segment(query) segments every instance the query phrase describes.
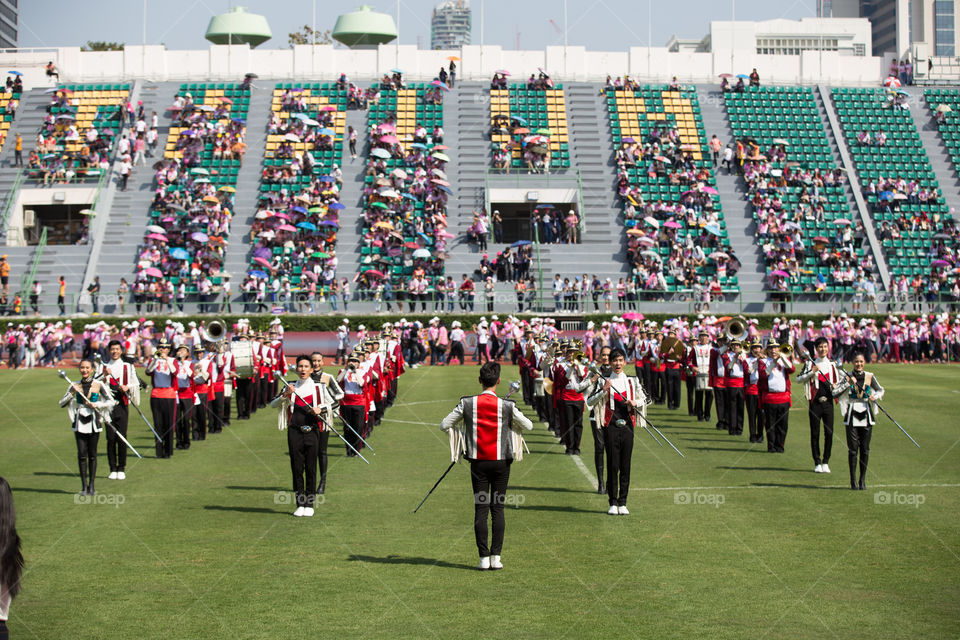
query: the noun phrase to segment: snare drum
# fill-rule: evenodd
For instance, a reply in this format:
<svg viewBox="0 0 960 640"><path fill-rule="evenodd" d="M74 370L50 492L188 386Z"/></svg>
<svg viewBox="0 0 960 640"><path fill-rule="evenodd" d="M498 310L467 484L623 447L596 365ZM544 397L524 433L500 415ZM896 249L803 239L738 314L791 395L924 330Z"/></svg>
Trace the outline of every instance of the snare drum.
<svg viewBox="0 0 960 640"><path fill-rule="evenodd" d="M253 343L248 341L237 341L230 344L230 350L235 362L236 374L237 378L249 378L253 377L254 371L254 364Z"/></svg>

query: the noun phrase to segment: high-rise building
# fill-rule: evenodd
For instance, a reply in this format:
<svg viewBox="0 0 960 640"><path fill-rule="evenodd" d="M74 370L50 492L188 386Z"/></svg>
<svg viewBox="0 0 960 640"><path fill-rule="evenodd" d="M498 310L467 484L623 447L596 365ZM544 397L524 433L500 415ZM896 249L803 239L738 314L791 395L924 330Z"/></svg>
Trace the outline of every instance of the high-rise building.
<svg viewBox="0 0 960 640"><path fill-rule="evenodd" d="M17 4L18 0L0 0L0 48L18 48L18 12Z"/></svg>
<svg viewBox="0 0 960 640"><path fill-rule="evenodd" d="M432 12L431 25L431 49L454 49L471 42L471 35L472 21L469 0L448 0L437 5Z"/></svg>
<svg viewBox="0 0 960 640"><path fill-rule="evenodd" d="M916 45L923 45L929 55L939 57L953 57L958 55L957 36L960 25L960 19L955 0L830 0L829 5L822 8L832 17L867 17L871 22L873 34L873 55L880 56L886 53L894 53L899 57L908 55ZM827 0L821 0L825 6Z"/></svg>

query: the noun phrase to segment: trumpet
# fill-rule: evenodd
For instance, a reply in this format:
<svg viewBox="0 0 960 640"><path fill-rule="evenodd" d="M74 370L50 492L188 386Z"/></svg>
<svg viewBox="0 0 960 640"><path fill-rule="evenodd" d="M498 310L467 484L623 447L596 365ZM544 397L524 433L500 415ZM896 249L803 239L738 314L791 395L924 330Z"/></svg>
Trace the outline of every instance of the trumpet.
<svg viewBox="0 0 960 640"><path fill-rule="evenodd" d="M791 344L786 342L779 344L779 347L781 354L790 357L793 353L794 350Z"/></svg>

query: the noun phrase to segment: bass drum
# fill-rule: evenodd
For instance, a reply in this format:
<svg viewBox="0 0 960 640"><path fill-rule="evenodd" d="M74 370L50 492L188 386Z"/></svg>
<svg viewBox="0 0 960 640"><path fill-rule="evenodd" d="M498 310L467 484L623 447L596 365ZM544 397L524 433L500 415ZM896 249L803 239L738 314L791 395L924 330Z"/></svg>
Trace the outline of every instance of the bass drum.
<svg viewBox="0 0 960 640"><path fill-rule="evenodd" d="M254 374L254 364L253 343L248 341L238 341L230 343L230 350L235 362L236 374L237 378L251 378Z"/></svg>

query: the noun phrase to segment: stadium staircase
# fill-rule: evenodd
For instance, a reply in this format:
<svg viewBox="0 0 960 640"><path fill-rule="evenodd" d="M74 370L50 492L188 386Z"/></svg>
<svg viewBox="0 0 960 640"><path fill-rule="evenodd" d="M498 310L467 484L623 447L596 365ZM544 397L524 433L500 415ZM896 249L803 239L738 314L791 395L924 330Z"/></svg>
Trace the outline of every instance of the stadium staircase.
<svg viewBox="0 0 960 640"><path fill-rule="evenodd" d="M747 313L756 313L763 310L762 294L765 282L765 267L761 249L754 239L757 227L752 215L752 208L745 198L745 185L743 179L735 174L728 174L718 166L714 172L717 188L727 227L730 244L741 264L741 268L737 275L742 294L752 301L744 305L743 310ZM702 85L697 88L705 135L708 141L714 134L725 144L735 139L723 104L724 99L718 85Z"/></svg>
<svg viewBox="0 0 960 640"><path fill-rule="evenodd" d="M363 228L361 201L364 185L365 161L368 151L367 147L369 143L366 110L354 109L346 112L346 132L351 125L358 133L357 148L358 156L354 161L350 156L348 141L344 133L343 152L340 167L343 173L343 183L340 193L340 201L345 207L340 218L341 226L337 235L338 277L351 279L360 267L361 255L360 251Z"/></svg>
<svg viewBox="0 0 960 640"><path fill-rule="evenodd" d="M130 285L134 282L134 267L136 263L136 254L143 239L145 227L149 224L149 206L154 196L153 184L156 171L152 165L162 158L164 146L170 127L170 120L164 113L173 100L180 86L178 82L142 84L140 95L148 119L154 110L158 113L158 142L154 156L146 158L147 164L133 167L126 192L115 190L110 207L99 207L98 215L108 215L109 219L99 258L89 271L93 275L100 275L102 295L114 294L121 278L125 278ZM103 311L110 313L114 310L114 303L103 305Z"/></svg>
<svg viewBox="0 0 960 640"><path fill-rule="evenodd" d="M943 196L947 206L953 211L960 211L960 181L956 164L941 132L934 119L934 114L933 110L937 102L931 102L918 96L912 96L908 102L918 132L938 182L943 192ZM954 92L952 103L957 101L955 90L949 90ZM957 118L956 113L951 118ZM958 145L954 140L953 144Z"/></svg>

